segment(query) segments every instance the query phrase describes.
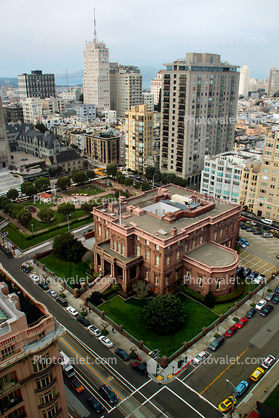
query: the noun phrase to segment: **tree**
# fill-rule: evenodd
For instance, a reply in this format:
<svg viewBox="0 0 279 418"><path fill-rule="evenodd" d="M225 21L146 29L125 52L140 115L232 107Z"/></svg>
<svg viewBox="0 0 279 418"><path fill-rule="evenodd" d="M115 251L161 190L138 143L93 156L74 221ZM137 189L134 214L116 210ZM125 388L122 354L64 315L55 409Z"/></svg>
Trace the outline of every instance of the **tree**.
<svg viewBox="0 0 279 418"><path fill-rule="evenodd" d="M143 310L143 317L149 327L160 334L168 334L172 332L181 326L185 322L186 318L186 314L184 308L180 299L176 296L169 294L165 294L152 299Z"/></svg>
<svg viewBox="0 0 279 418"><path fill-rule="evenodd" d="M45 191L46 188L50 186L50 181L48 177L42 177L35 180L35 186L39 192L41 192Z"/></svg>
<svg viewBox="0 0 279 418"><path fill-rule="evenodd" d="M9 199L5 196L1 196L0 199L0 209L3 209L5 212L5 209L10 203Z"/></svg>
<svg viewBox="0 0 279 418"><path fill-rule="evenodd" d="M6 195L8 199L15 200L18 196L19 194L17 189L13 188L9 190Z"/></svg>
<svg viewBox="0 0 279 418"><path fill-rule="evenodd" d="M84 248L80 241L76 238L74 236L71 232L65 232L55 238L53 242L53 251L56 256L61 259L64 259L68 261L80 261L85 252Z"/></svg>
<svg viewBox="0 0 279 418"><path fill-rule="evenodd" d="M155 172L155 168L153 167L148 166L148 167L145 168L145 172L146 178L151 179L152 179Z"/></svg>
<svg viewBox="0 0 279 418"><path fill-rule="evenodd" d="M67 187L70 187L71 183L71 181L69 177L60 177L57 181L57 187L61 189L62 190L66 190Z"/></svg>
<svg viewBox="0 0 279 418"><path fill-rule="evenodd" d="M124 181L124 185L128 187L133 185L133 179L128 177L126 177Z"/></svg>
<svg viewBox="0 0 279 418"><path fill-rule="evenodd" d="M96 205L90 202L86 202L82 204L81 205L81 209L84 210L84 211L89 213L92 212L93 208Z"/></svg>
<svg viewBox="0 0 279 418"><path fill-rule="evenodd" d="M64 215L66 215L70 214L70 213L75 211L75 205L71 203L68 202L68 203L65 202L59 205L58 206L58 213L60 213Z"/></svg>
<svg viewBox="0 0 279 418"><path fill-rule="evenodd" d="M17 214L17 219L21 225L25 226L29 223L32 218L32 216L29 210L25 209L21 209Z"/></svg>
<svg viewBox="0 0 279 418"><path fill-rule="evenodd" d="M21 192L24 194L26 194L26 189L31 186L33 186L33 183L29 181L22 183L21 186Z"/></svg>
<svg viewBox="0 0 279 418"><path fill-rule="evenodd" d="M93 292L88 300L91 303L96 306L100 305L102 302L102 297L100 292L94 291L96 292Z"/></svg>
<svg viewBox="0 0 279 418"><path fill-rule="evenodd" d="M106 166L106 174L109 176L115 177L117 173L117 165L115 164L110 164Z"/></svg>
<svg viewBox="0 0 279 418"><path fill-rule="evenodd" d="M44 133L49 130L48 129L43 123L38 123L35 125L35 129L39 130L41 133Z"/></svg>
<svg viewBox="0 0 279 418"><path fill-rule="evenodd" d="M17 218L17 216L19 212L21 209L22 208L17 205L13 203L9 203L9 204L5 206L5 212L10 214L9 215L13 218Z"/></svg>
<svg viewBox="0 0 279 418"><path fill-rule="evenodd" d="M116 198L118 198L121 193L121 196L129 197L129 193L126 192L121 190L116 190L115 193L114 192Z"/></svg>
<svg viewBox="0 0 279 418"><path fill-rule="evenodd" d="M132 287L134 292L135 292L137 297L140 298L145 298L149 293L149 284L147 283L143 280L138 280L138 281L134 283Z"/></svg>
<svg viewBox="0 0 279 418"><path fill-rule="evenodd" d="M95 178L95 174L94 170L88 170L87 169L86 174L89 179L91 179Z"/></svg>
<svg viewBox="0 0 279 418"><path fill-rule="evenodd" d="M141 186L141 190L143 191L147 191L150 190L151 187L149 183L147 182L143 182Z"/></svg>
<svg viewBox="0 0 279 418"><path fill-rule="evenodd" d="M215 298L211 291L209 291L206 295L204 300L204 304L209 308L213 308L215 304Z"/></svg>
<svg viewBox="0 0 279 418"><path fill-rule="evenodd" d="M140 183L139 182L135 182L134 187L136 189L140 189Z"/></svg>
<svg viewBox="0 0 279 418"><path fill-rule="evenodd" d="M33 196L33 195L37 194L37 190L36 186L32 185L30 186L28 186L25 191L25 194L29 197Z"/></svg>
<svg viewBox="0 0 279 418"><path fill-rule="evenodd" d="M87 176L86 173L80 170L74 170L72 174L72 178L73 182L79 184L84 183L89 180Z"/></svg>
<svg viewBox="0 0 279 418"><path fill-rule="evenodd" d="M54 211L52 209L48 208L42 208L38 214L39 218L44 222L48 222L52 219L54 215Z"/></svg>
<svg viewBox="0 0 279 418"><path fill-rule="evenodd" d="M124 184L125 179L125 175L121 174L122 173L117 173L116 180L119 184Z"/></svg>
<svg viewBox="0 0 279 418"><path fill-rule="evenodd" d="M161 180L161 174L160 170L156 169L154 173L154 181L156 182L160 182Z"/></svg>

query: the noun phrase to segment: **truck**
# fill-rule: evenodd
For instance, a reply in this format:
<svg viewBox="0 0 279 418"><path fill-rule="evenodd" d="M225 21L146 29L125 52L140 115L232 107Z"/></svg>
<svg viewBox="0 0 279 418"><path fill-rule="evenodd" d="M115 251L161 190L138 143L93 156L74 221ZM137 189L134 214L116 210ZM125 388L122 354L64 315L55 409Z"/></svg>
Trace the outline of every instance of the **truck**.
<svg viewBox="0 0 279 418"><path fill-rule="evenodd" d="M70 377L75 376L75 371L71 364L71 362L69 358L64 352L60 350L59 353L60 353L60 357L59 361L62 367L63 371L66 376L70 378Z"/></svg>
<svg viewBox="0 0 279 418"><path fill-rule="evenodd" d="M147 375L147 369L145 364L138 362L140 361L135 361L135 362L131 364L132 369L134 370L141 375Z"/></svg>

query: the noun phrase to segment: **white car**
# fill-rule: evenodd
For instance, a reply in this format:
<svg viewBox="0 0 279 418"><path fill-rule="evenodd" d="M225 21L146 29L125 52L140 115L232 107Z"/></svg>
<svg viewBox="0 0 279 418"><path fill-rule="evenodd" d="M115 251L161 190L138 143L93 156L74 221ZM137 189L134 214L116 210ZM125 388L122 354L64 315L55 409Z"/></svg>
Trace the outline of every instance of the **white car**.
<svg viewBox="0 0 279 418"><path fill-rule="evenodd" d="M274 356L270 355L264 360L263 364L262 362L262 367L266 369L270 368L274 363L276 359Z"/></svg>
<svg viewBox="0 0 279 418"><path fill-rule="evenodd" d="M57 298L58 296L58 294L53 290L49 290L51 289L47 290L47 293L53 298Z"/></svg>
<svg viewBox="0 0 279 418"><path fill-rule="evenodd" d="M38 283L40 280L39 276L35 275L36 274L31 274L30 277L33 281L34 283Z"/></svg>
<svg viewBox="0 0 279 418"><path fill-rule="evenodd" d="M79 312L74 308L70 306L69 306L65 309L73 316L75 316L73 317L79 316Z"/></svg>
<svg viewBox="0 0 279 418"><path fill-rule="evenodd" d="M97 337L99 337L101 335L101 331L95 326L93 325L91 325L87 328L90 333Z"/></svg>
<svg viewBox="0 0 279 418"><path fill-rule="evenodd" d="M199 364L201 363L207 358L208 354L204 351L200 352L193 360L194 364Z"/></svg>
<svg viewBox="0 0 279 418"><path fill-rule="evenodd" d="M267 304L267 301L264 299L261 300L256 304L255 309L260 310Z"/></svg>
<svg viewBox="0 0 279 418"><path fill-rule="evenodd" d="M102 337L99 337L99 341L108 348L112 348L113 346L113 342L109 340L110 339L104 336L100 336Z"/></svg>

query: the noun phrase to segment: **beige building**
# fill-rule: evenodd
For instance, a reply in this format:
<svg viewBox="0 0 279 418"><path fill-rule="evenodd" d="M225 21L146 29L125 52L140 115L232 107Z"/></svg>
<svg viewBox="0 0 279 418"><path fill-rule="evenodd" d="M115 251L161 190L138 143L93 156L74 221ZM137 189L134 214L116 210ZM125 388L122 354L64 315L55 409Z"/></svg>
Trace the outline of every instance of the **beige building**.
<svg viewBox="0 0 279 418"><path fill-rule="evenodd" d="M257 161L259 162L247 163L245 167L242 171L240 187L239 196L239 202L243 210L247 210L250 212L255 213L257 205L258 200L259 182L261 167L261 160Z"/></svg>
<svg viewBox="0 0 279 418"><path fill-rule="evenodd" d="M120 136L114 134L112 130L105 132L98 132L91 135L85 134L85 151L87 156L100 162L106 165L111 164L116 164L120 163Z"/></svg>
<svg viewBox="0 0 279 418"><path fill-rule="evenodd" d="M233 149L237 106L239 73L237 71L237 67L221 61L221 55L203 53L186 53L186 60L178 60L168 64L164 64L167 68L163 71L162 90L162 110L160 164L160 171L171 172L183 178L188 178L189 184L194 186L199 184L201 170L203 169L205 155L215 155Z"/></svg>
<svg viewBox="0 0 279 418"><path fill-rule="evenodd" d="M43 99L41 100L42 104L42 109L44 114L51 114L60 113L65 110L65 104L66 100L62 98L57 98L51 97L49 98Z"/></svg>
<svg viewBox="0 0 279 418"><path fill-rule="evenodd" d="M117 111L117 117L125 117L125 112L130 110L132 106L136 106L142 103L142 76L138 67L134 66L130 66L120 65L117 63L110 63L110 109Z"/></svg>
<svg viewBox="0 0 279 418"><path fill-rule="evenodd" d="M145 92L142 94L143 100L143 104L146 104L147 106L147 110L153 112L154 112L154 94L149 92Z"/></svg>
<svg viewBox="0 0 279 418"><path fill-rule="evenodd" d="M246 97L248 96L249 89L250 75L250 68L246 65L240 69L239 89L239 95L242 95Z"/></svg>
<svg viewBox="0 0 279 418"><path fill-rule="evenodd" d="M273 132L266 138L263 151L262 163L259 180L259 184L258 201L255 210L256 215L268 218L278 222L279 218L279 197L278 193L279 187L279 132Z"/></svg>
<svg viewBox="0 0 279 418"><path fill-rule="evenodd" d="M31 98L27 98L22 101L23 112L24 122L28 124L35 124L42 119L42 103L40 98L29 97Z"/></svg>
<svg viewBox="0 0 279 418"><path fill-rule="evenodd" d="M93 42L87 42L83 52L84 70L83 84L84 104L95 104L98 111L103 111L110 108L110 96L109 73L109 49L107 48L105 43L99 42L95 38Z"/></svg>
<svg viewBox="0 0 279 418"><path fill-rule="evenodd" d="M61 365L56 361L59 357L58 340L65 332L43 304L36 301L0 264L0 321L1 325L0 342L0 418L26 417L31 418L48 418L52 417L69 418Z"/></svg>
<svg viewBox="0 0 279 418"><path fill-rule="evenodd" d="M279 70L276 69L276 67L273 67L270 71L268 85L268 94L269 96L273 96L275 93L279 91Z"/></svg>
<svg viewBox="0 0 279 418"><path fill-rule="evenodd" d="M154 105L157 105L159 101L160 93L160 91L162 87L162 70L160 70L154 80L151 80L151 85L150 83L151 88L151 92L154 96Z"/></svg>
<svg viewBox="0 0 279 418"><path fill-rule="evenodd" d="M125 155L126 169L128 168L142 172L144 171L144 163L149 156L152 155L153 145L153 120L154 116L153 112L148 112L146 103L145 105L132 106L131 111L126 112L125 117L125 148L126 150Z"/></svg>

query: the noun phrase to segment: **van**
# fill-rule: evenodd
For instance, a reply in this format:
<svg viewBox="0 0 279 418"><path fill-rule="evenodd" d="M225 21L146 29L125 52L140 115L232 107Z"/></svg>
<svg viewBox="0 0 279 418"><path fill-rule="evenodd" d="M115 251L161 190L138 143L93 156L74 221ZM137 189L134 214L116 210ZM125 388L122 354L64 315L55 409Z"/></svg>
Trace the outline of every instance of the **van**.
<svg viewBox="0 0 279 418"><path fill-rule="evenodd" d="M67 307L68 303L64 298L60 297L59 297L55 300L63 307Z"/></svg>
<svg viewBox="0 0 279 418"><path fill-rule="evenodd" d="M225 341L225 340L224 336L220 336L218 337L209 345L209 349L212 351L216 351Z"/></svg>
<svg viewBox="0 0 279 418"><path fill-rule="evenodd" d="M266 224L267 225L272 225L273 223L273 221L269 219L265 218L267 219L262 219L262 222Z"/></svg>

